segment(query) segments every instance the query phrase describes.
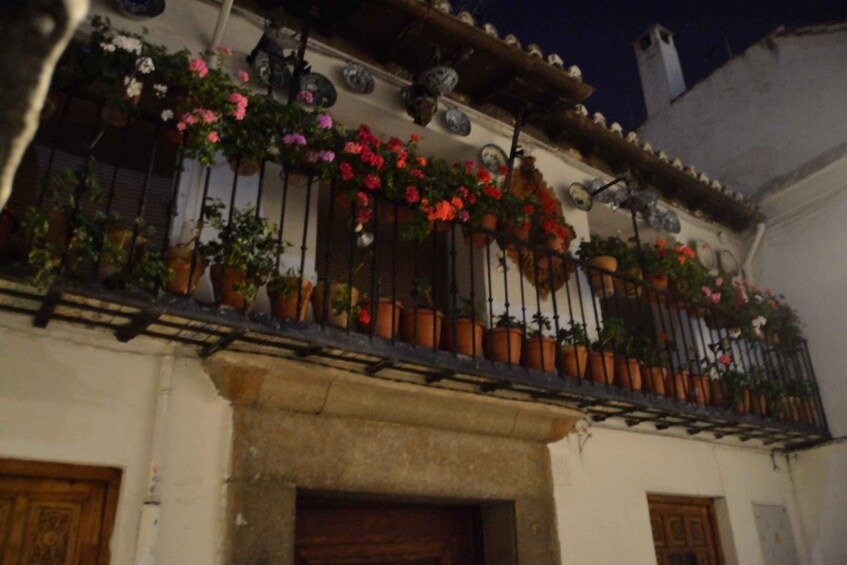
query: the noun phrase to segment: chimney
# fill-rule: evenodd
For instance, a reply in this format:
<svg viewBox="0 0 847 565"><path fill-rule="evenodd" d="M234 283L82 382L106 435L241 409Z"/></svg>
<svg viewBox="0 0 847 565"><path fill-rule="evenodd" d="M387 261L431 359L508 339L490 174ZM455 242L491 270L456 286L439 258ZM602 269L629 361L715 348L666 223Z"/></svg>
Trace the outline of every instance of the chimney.
<svg viewBox="0 0 847 565"><path fill-rule="evenodd" d="M678 55L671 32L659 24L653 24L633 45L635 50L648 118L652 117L670 105L671 101L684 92L686 88Z"/></svg>

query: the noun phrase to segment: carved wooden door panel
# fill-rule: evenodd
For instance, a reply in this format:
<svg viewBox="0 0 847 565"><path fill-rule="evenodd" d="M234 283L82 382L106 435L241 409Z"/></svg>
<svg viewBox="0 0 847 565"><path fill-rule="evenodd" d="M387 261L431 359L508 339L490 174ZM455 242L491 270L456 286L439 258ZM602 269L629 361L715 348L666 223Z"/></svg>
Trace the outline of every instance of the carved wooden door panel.
<svg viewBox="0 0 847 565"><path fill-rule="evenodd" d="M0 460L0 565L73 565L106 564L109 558L108 545L114 516L119 470L17 461Z"/></svg>
<svg viewBox="0 0 847 565"><path fill-rule="evenodd" d="M298 503L296 516L295 561L298 565L330 565L353 564L386 565L474 565L482 562L479 546L478 508L417 505L308 500Z"/></svg>
<svg viewBox="0 0 847 565"><path fill-rule="evenodd" d="M648 499L653 536L658 565L722 565L723 561L718 540L711 499L659 496L649 495Z"/></svg>

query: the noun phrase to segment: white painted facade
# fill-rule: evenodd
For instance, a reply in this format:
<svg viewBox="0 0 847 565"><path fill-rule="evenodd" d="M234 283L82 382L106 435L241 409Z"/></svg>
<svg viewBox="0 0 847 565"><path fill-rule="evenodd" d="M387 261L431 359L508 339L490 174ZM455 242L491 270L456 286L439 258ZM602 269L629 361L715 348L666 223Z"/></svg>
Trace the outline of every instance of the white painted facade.
<svg viewBox="0 0 847 565"><path fill-rule="evenodd" d="M766 216L765 237L750 274L758 284L784 294L803 320L827 418L833 437L842 438L847 434L847 382L844 377L847 355L843 345L843 322L847 316L847 237L842 221L847 213L847 109L844 104L847 79L842 71L847 65L847 24L843 23L776 32L756 43L678 98L666 111L647 121L639 131L656 145L693 163L697 168L755 198ZM842 442L805 452L792 461L794 484L800 503L811 559L815 565L847 563L847 545L842 537L847 517L847 444Z"/></svg>
<svg viewBox="0 0 847 565"><path fill-rule="evenodd" d="M161 470L161 520L153 552L155 563L220 563L224 524L224 486L228 473L232 410L216 391L194 351L143 338L121 345L110 334L51 322L48 330L34 330L28 318L2 313L0 323L0 456L114 466L123 470L117 520L111 544L114 564L135 563L143 504L148 490L150 460L162 368L174 363ZM847 523L843 514L844 480L845 459L829 458L833 448L786 459L754 445L724 439L720 444L662 433L606 425L591 427L589 438L575 432L550 448L562 562L577 564L655 563L646 495L650 493L716 497L721 541L727 564L764 564L753 519L753 502L786 506L803 565L837 565L846 545L832 530L832 524ZM422 134L422 150L456 161L476 158L477 148L486 143L509 145L510 127L466 108L475 129L466 139L450 135L437 117L426 130L413 125L402 109L396 92L403 81L378 72L376 92L366 97L352 95L339 86L339 102L331 111L337 120L353 126L369 122L378 132L395 135ZM218 10L203 2L171 2L164 16L152 23L149 38L173 48L205 49L214 27ZM528 137L522 142L563 202L565 188L574 181L586 182L603 174ZM629 214L599 208L587 214L565 205L565 216L582 238L594 233L629 235ZM683 240L703 239L715 246L731 247L740 259L747 252L743 236L681 213ZM234 13L221 41L243 57L261 36L260 20ZM314 68L335 80L348 58L317 45L307 55ZM180 188L180 208L189 212L197 207L200 170L188 170ZM117 28L140 30L141 25L116 15L105 0L95 1L95 11L108 15ZM230 179L225 163L213 172L212 194L228 190ZM270 190L262 206L270 211L279 205ZM495 290L495 303L502 302L499 285ZM253 188L242 192L246 202ZM827 403L828 415L838 410ZM816 480L823 472L829 483Z"/></svg>

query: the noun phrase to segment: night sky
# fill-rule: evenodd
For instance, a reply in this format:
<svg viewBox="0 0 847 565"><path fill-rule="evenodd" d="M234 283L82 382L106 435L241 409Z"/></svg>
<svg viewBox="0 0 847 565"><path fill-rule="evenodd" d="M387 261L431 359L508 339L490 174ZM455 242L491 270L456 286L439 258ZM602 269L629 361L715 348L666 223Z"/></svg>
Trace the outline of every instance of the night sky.
<svg viewBox="0 0 847 565"><path fill-rule="evenodd" d="M735 55L781 24L790 27L847 19L847 0L765 1L725 0L672 2L665 0L648 2L611 0L589 0L580 2L560 0L452 0L454 14L465 8L473 13L478 23L491 22L497 27L500 37L513 32L523 44L537 43L545 53L558 52L567 66L575 64L581 68L586 82L598 89L586 102L589 112L602 112L610 123L618 120L626 130L633 129L645 119L645 111L632 43L653 23L659 22L673 32L688 89L729 59L724 38Z"/></svg>

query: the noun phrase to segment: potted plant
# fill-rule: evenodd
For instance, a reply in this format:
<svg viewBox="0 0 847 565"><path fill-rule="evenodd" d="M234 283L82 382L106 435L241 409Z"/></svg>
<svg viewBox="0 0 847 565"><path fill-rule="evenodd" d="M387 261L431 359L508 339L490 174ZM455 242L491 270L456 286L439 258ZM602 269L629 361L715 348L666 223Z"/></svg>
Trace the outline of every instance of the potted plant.
<svg viewBox="0 0 847 565"><path fill-rule="evenodd" d="M211 258L220 253L220 243L216 240L205 242L200 241L203 229L207 223L205 218L195 224L191 238L186 242L170 246L167 251L165 257L167 269L173 275L166 281L165 291L179 295L192 296L196 291L198 284L205 272ZM222 218L223 202L218 201L207 201L205 214L214 208L213 217Z"/></svg>
<svg viewBox="0 0 847 565"><path fill-rule="evenodd" d="M668 386L668 374L669 372L672 343L663 331L655 338L647 338L647 344L645 347L642 371L642 376L644 379L644 389L648 392L664 397L667 393L671 392Z"/></svg>
<svg viewBox="0 0 847 565"><path fill-rule="evenodd" d="M708 374L703 373L702 367L707 361L698 359L696 348L689 348L687 358L688 358L687 371L689 375L689 383L688 387L689 393L689 400L701 406L710 404L711 390L711 383Z"/></svg>
<svg viewBox="0 0 847 565"><path fill-rule="evenodd" d="M520 362L524 329L522 322L504 312L496 318L494 328L489 329L486 335L486 356L491 360L502 363L516 364Z"/></svg>
<svg viewBox="0 0 847 565"><path fill-rule="evenodd" d="M530 239L536 245L544 246L546 250L533 250L535 264L539 270L544 271L558 268L564 260L562 256L567 253L575 232L573 228L565 220L561 211L561 205L552 194L545 190L538 190L535 194L538 201L538 206L530 230Z"/></svg>
<svg viewBox="0 0 847 565"><path fill-rule="evenodd" d="M643 288L642 282L643 278L643 273L638 261L636 250L628 243L616 237L609 237L606 242L606 253L617 261L616 272L621 275L613 277L614 290L617 295L629 298L636 298L641 295Z"/></svg>
<svg viewBox="0 0 847 565"><path fill-rule="evenodd" d="M433 307L431 281L420 278L414 282L412 295L415 301L414 306L411 310L402 314L403 334L405 340L414 345L436 349L440 341L442 330L443 314Z"/></svg>
<svg viewBox="0 0 847 565"><path fill-rule="evenodd" d="M528 327L528 334L524 346L524 361L526 366L530 368L550 372L555 371L556 365L556 340L548 335L551 330L551 324L549 318L536 311L532 318L532 322Z"/></svg>
<svg viewBox="0 0 847 565"><path fill-rule="evenodd" d="M642 246L639 256L639 261L643 268L645 278L652 288L648 293L648 299L652 302L664 302L669 285L668 271L673 268L672 259L668 252L667 241L660 237L652 246Z"/></svg>
<svg viewBox="0 0 847 565"><path fill-rule="evenodd" d="M500 234L499 243L501 248L510 251L517 251L529 238L531 225L535 216L536 200L529 196L519 197L510 191L506 191L502 200L503 217L499 218L498 225Z"/></svg>
<svg viewBox="0 0 847 565"><path fill-rule="evenodd" d="M216 261L212 268L212 278L218 302L240 310L250 309L258 291L275 273L277 260L280 248L277 238L277 230L268 223L266 219L259 216L251 203L241 210L235 209L231 211L231 219L224 221L222 212L223 208L217 199L210 199L204 207L203 214L210 226L219 230Z"/></svg>
<svg viewBox="0 0 847 565"><path fill-rule="evenodd" d="M562 345L561 348L563 363L563 368L566 375L574 376L578 378L583 378L586 370L590 340L588 336L585 324L569 320L569 328L560 328L557 338Z"/></svg>
<svg viewBox="0 0 847 565"><path fill-rule="evenodd" d="M387 297L380 297L375 303L366 295L362 297L361 306L362 312L366 312L367 316L360 314L359 320L360 324L360 330L366 333L370 333L373 330L374 335L388 339L393 339L400 332L401 318L403 307L402 303L398 301L393 301Z"/></svg>
<svg viewBox="0 0 847 565"><path fill-rule="evenodd" d="M623 389L640 391L642 387L642 380L640 366L641 362L649 345L649 340L641 333L632 333L623 328L613 342L613 347L616 354L615 368L616 382Z"/></svg>
<svg viewBox="0 0 847 565"><path fill-rule="evenodd" d="M316 323L325 323L333 327L344 329L348 328L360 316L361 306L359 299L359 292L357 288L346 283L330 283L328 289L323 282L319 282L314 289L311 296L311 301ZM325 312L324 308L324 302L328 304Z"/></svg>
<svg viewBox="0 0 847 565"><path fill-rule="evenodd" d="M591 351L589 355L589 363L592 379L597 382L611 385L614 381L615 369L613 344L624 335L625 329L622 319L616 318L610 318L604 321L598 334L598 338L591 343Z"/></svg>
<svg viewBox="0 0 847 565"><path fill-rule="evenodd" d="M455 349L455 353L477 357L483 356L483 338L485 327L481 310L478 304L473 302L468 297L460 297L461 306L456 313L454 322L445 322L443 330L442 348L451 352ZM455 323L455 339L454 341L454 323Z"/></svg>
<svg viewBox="0 0 847 565"><path fill-rule="evenodd" d="M578 257L587 263L582 267L588 276L591 289L595 296L607 298L614 296L614 279L612 275L603 271L613 272L617 271L617 259L610 254L608 242L593 234L588 241L581 240L578 251Z"/></svg>
<svg viewBox="0 0 847 565"><path fill-rule="evenodd" d="M303 277L302 270L291 267L282 272L277 272L273 274L267 284L267 290L270 301L273 316L285 320L305 321L308 307L314 287L311 281Z"/></svg>
<svg viewBox="0 0 847 565"><path fill-rule="evenodd" d="M722 378L728 397L726 400L738 413L745 414L750 412L751 408L751 381L749 376L735 367L727 367L722 374Z"/></svg>

